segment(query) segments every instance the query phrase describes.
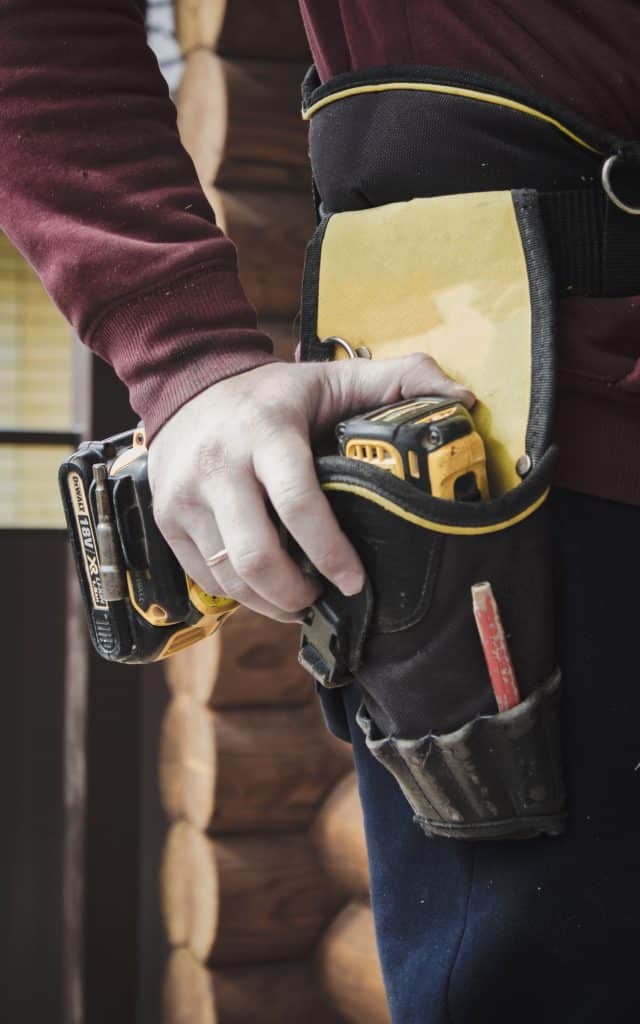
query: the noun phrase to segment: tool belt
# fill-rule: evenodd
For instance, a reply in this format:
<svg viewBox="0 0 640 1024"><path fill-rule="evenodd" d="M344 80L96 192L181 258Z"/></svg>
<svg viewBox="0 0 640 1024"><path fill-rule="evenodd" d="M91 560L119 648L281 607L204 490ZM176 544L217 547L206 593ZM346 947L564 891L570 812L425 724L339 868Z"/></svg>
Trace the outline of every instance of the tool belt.
<svg viewBox="0 0 640 1024"><path fill-rule="evenodd" d="M556 662L548 502L553 467L554 301L557 295L623 295L640 293L640 222L632 215L640 199L640 147L588 126L551 103L485 77L428 68L385 68L340 76L321 86L312 68L303 86L303 115L307 119L319 225L308 247L303 286L301 358L323 360L357 355L379 359L423 350L479 396L473 419L486 444L491 500L468 503L438 500L384 470L335 455L317 460L318 477L341 525L361 556L368 580L361 594L347 599L329 584L303 626L300 659L316 678L326 714L335 728L341 704L340 688L357 680L363 697L357 719L372 754L394 775L426 834L460 838L513 838L562 832L566 815L560 742L561 674ZM470 587L489 580L501 610L523 700L513 708L498 713L473 616Z"/></svg>

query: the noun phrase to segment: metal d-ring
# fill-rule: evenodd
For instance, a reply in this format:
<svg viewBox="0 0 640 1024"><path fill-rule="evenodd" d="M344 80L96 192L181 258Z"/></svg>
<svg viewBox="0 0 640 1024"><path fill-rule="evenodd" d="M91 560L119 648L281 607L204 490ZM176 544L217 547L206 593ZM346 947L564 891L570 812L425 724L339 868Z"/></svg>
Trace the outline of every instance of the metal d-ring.
<svg viewBox="0 0 640 1024"><path fill-rule="evenodd" d="M321 340L321 344L331 344L344 350L349 359L362 358L369 359L373 358L370 351L366 346L360 346L354 349L348 341L338 336L329 336Z"/></svg>
<svg viewBox="0 0 640 1024"><path fill-rule="evenodd" d="M617 207L624 212L631 215L640 215L640 208L627 205L617 196L612 187L610 178L612 170L620 155L616 153L608 157L603 164L601 174L602 187L610 201Z"/></svg>

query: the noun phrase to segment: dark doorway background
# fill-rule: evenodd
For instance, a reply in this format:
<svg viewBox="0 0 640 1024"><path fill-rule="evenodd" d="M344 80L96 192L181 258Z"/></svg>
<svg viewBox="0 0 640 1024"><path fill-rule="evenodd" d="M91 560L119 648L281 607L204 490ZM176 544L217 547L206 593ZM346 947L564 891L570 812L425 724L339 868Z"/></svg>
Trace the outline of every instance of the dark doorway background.
<svg viewBox="0 0 640 1024"><path fill-rule="evenodd" d="M160 668L111 666L87 651L85 624L79 614L64 531L0 529L2 672L2 741L0 747L3 823L0 847L0 1020L13 1024L157 1024L161 1019L162 974L166 953L159 907L158 870L165 824L159 801L156 769L158 728L168 696ZM92 358L90 383L94 411L87 432L94 437L108 436L135 422L123 387L106 364ZM74 683L85 695L79 734L69 710L70 673L83 674ZM83 807L69 801L69 771L74 765L82 777ZM69 845L69 837L78 836L81 842Z"/></svg>
<svg viewBox="0 0 640 1024"><path fill-rule="evenodd" d="M165 825L157 785L157 742L162 714L168 698L160 667L118 666L101 660L92 653L90 657L87 729L86 916L86 1024L160 1024L162 975L166 953L160 916L158 871ZM137 423L129 405L126 391L107 365L95 359L92 390L93 436L103 438Z"/></svg>

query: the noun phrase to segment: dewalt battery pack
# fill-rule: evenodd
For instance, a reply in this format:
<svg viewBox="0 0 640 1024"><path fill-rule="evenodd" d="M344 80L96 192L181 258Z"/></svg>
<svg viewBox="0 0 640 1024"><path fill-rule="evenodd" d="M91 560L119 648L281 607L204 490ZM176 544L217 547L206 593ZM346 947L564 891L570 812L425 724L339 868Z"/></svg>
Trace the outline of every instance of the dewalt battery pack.
<svg viewBox="0 0 640 1024"><path fill-rule="evenodd" d="M168 657L213 633L238 605L228 598L210 596L185 574L154 521L147 467L147 450L142 427L106 439L85 443L59 467L59 484L92 641L97 653L108 660L129 663L151 662Z"/></svg>

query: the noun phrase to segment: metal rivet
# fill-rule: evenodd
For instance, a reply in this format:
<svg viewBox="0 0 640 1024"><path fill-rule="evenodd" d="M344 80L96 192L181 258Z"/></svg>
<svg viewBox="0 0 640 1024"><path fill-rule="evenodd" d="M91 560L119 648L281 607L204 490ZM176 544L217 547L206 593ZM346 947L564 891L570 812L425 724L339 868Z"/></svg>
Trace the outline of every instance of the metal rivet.
<svg viewBox="0 0 640 1024"><path fill-rule="evenodd" d="M516 471L521 478L524 478L530 471L532 467L532 458L526 453L519 457L516 463Z"/></svg>

